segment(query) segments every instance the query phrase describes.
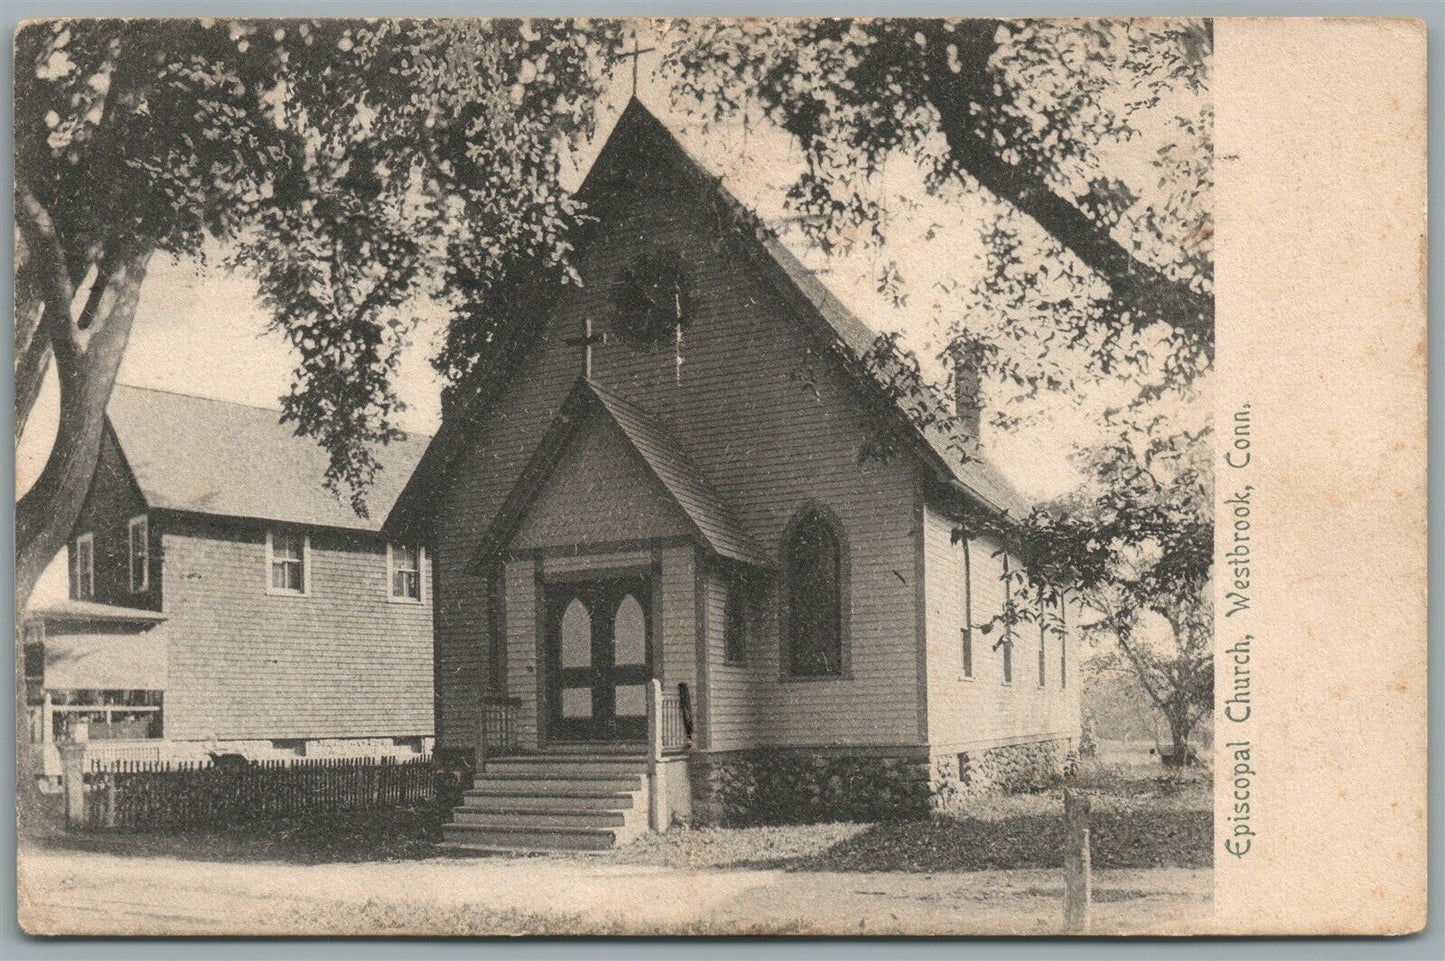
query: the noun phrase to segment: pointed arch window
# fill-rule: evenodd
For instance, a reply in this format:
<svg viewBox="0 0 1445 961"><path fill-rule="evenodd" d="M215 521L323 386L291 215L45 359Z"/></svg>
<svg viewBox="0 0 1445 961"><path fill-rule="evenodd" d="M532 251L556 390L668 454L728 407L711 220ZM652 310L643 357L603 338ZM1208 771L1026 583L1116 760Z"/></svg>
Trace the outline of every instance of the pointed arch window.
<svg viewBox="0 0 1445 961"><path fill-rule="evenodd" d="M798 677L824 677L844 674L844 596L846 585L847 556L836 526L817 508L809 508L799 515L789 529L784 541L783 566L785 585L785 665L789 674Z"/></svg>

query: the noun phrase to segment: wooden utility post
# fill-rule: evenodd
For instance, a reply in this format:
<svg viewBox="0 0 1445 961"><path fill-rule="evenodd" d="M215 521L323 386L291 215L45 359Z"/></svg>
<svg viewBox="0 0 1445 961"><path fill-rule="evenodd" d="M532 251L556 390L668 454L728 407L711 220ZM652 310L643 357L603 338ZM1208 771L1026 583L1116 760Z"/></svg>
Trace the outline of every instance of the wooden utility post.
<svg viewBox="0 0 1445 961"><path fill-rule="evenodd" d="M1067 931L1087 931L1090 927L1092 894L1091 886L1090 828L1089 824L1090 798L1065 787L1064 794L1065 847L1064 863L1065 881L1064 906L1064 923Z"/></svg>

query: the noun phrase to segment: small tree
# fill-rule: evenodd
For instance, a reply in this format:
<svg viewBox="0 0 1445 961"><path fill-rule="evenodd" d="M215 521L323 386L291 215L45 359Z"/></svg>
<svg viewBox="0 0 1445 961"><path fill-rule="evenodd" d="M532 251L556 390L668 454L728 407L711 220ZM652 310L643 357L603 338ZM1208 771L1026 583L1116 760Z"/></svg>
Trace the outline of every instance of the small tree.
<svg viewBox="0 0 1445 961"><path fill-rule="evenodd" d="M1067 583L1076 602L1092 615L1081 627L1086 637L1115 645L1119 664L1128 669L1171 729L1172 761L1181 764L1187 757L1189 735L1213 705L1213 618L1211 587L1213 531L1209 433L1171 432L1157 419L1141 432L1124 431L1114 442L1082 453L1086 481L1076 493L1028 518L1021 533L1030 585ZM1152 630L1155 617L1164 630Z"/></svg>

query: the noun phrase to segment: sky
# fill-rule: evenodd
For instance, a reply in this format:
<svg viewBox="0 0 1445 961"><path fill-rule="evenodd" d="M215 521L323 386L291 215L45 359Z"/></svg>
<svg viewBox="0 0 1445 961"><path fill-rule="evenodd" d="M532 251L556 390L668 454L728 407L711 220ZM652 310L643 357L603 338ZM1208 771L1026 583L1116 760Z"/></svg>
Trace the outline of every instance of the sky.
<svg viewBox="0 0 1445 961"><path fill-rule="evenodd" d="M885 168L886 189L919 200L918 208L889 219L886 247L829 259L787 227L784 192L798 170L799 158L787 135L754 119L707 127L672 106L652 53L642 55L637 94L702 164L779 233L782 240L866 323L878 332L897 331L921 360L926 375L941 380L944 371L936 356L951 323L970 319L939 315L929 291L946 280L968 287L983 269L979 224L989 211L990 199L964 194L944 202L926 197L921 173L905 162ZM287 392L295 359L281 335L271 331L250 278L222 270L215 250L206 262L157 256L144 283L132 334L118 378L121 383L275 408ZM1077 482L1067 456L1073 444L1099 434L1097 411L1127 395L1126 383L1080 403L1060 400L1045 405L1034 422L1012 434L984 428L984 450L1025 495L1042 499L1062 494ZM403 429L431 434L439 427L441 383L429 363L444 331L445 317L432 303L413 304L419 322L411 346L402 353L396 391L406 408L397 419ZM23 493L40 471L54 435L58 393L52 372L17 450L17 491ZM630 78L624 70L605 95L596 137L567 160L564 187L578 186L629 98ZM875 290L877 273L885 259L899 262L911 296L902 309ZM31 601L36 604L62 599L66 593L64 555L51 565Z"/></svg>

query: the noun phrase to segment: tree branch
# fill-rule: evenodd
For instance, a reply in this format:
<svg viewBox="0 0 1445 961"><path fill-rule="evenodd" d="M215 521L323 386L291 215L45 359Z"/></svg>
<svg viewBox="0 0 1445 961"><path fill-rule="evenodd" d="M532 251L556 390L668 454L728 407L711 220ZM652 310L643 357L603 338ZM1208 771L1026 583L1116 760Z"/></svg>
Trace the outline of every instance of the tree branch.
<svg viewBox="0 0 1445 961"><path fill-rule="evenodd" d="M1107 283L1115 297L1131 310L1136 328L1157 321L1175 328L1212 358L1214 309L1213 298L1169 277L1133 255L1074 204L1055 193L1040 175L1005 161L977 124L971 106L978 91L991 91L993 83L986 66L996 47L992 40L976 41L962 44L968 59L956 75L943 60L936 61L926 85L927 96L936 111L953 161L984 188L1030 218Z"/></svg>

